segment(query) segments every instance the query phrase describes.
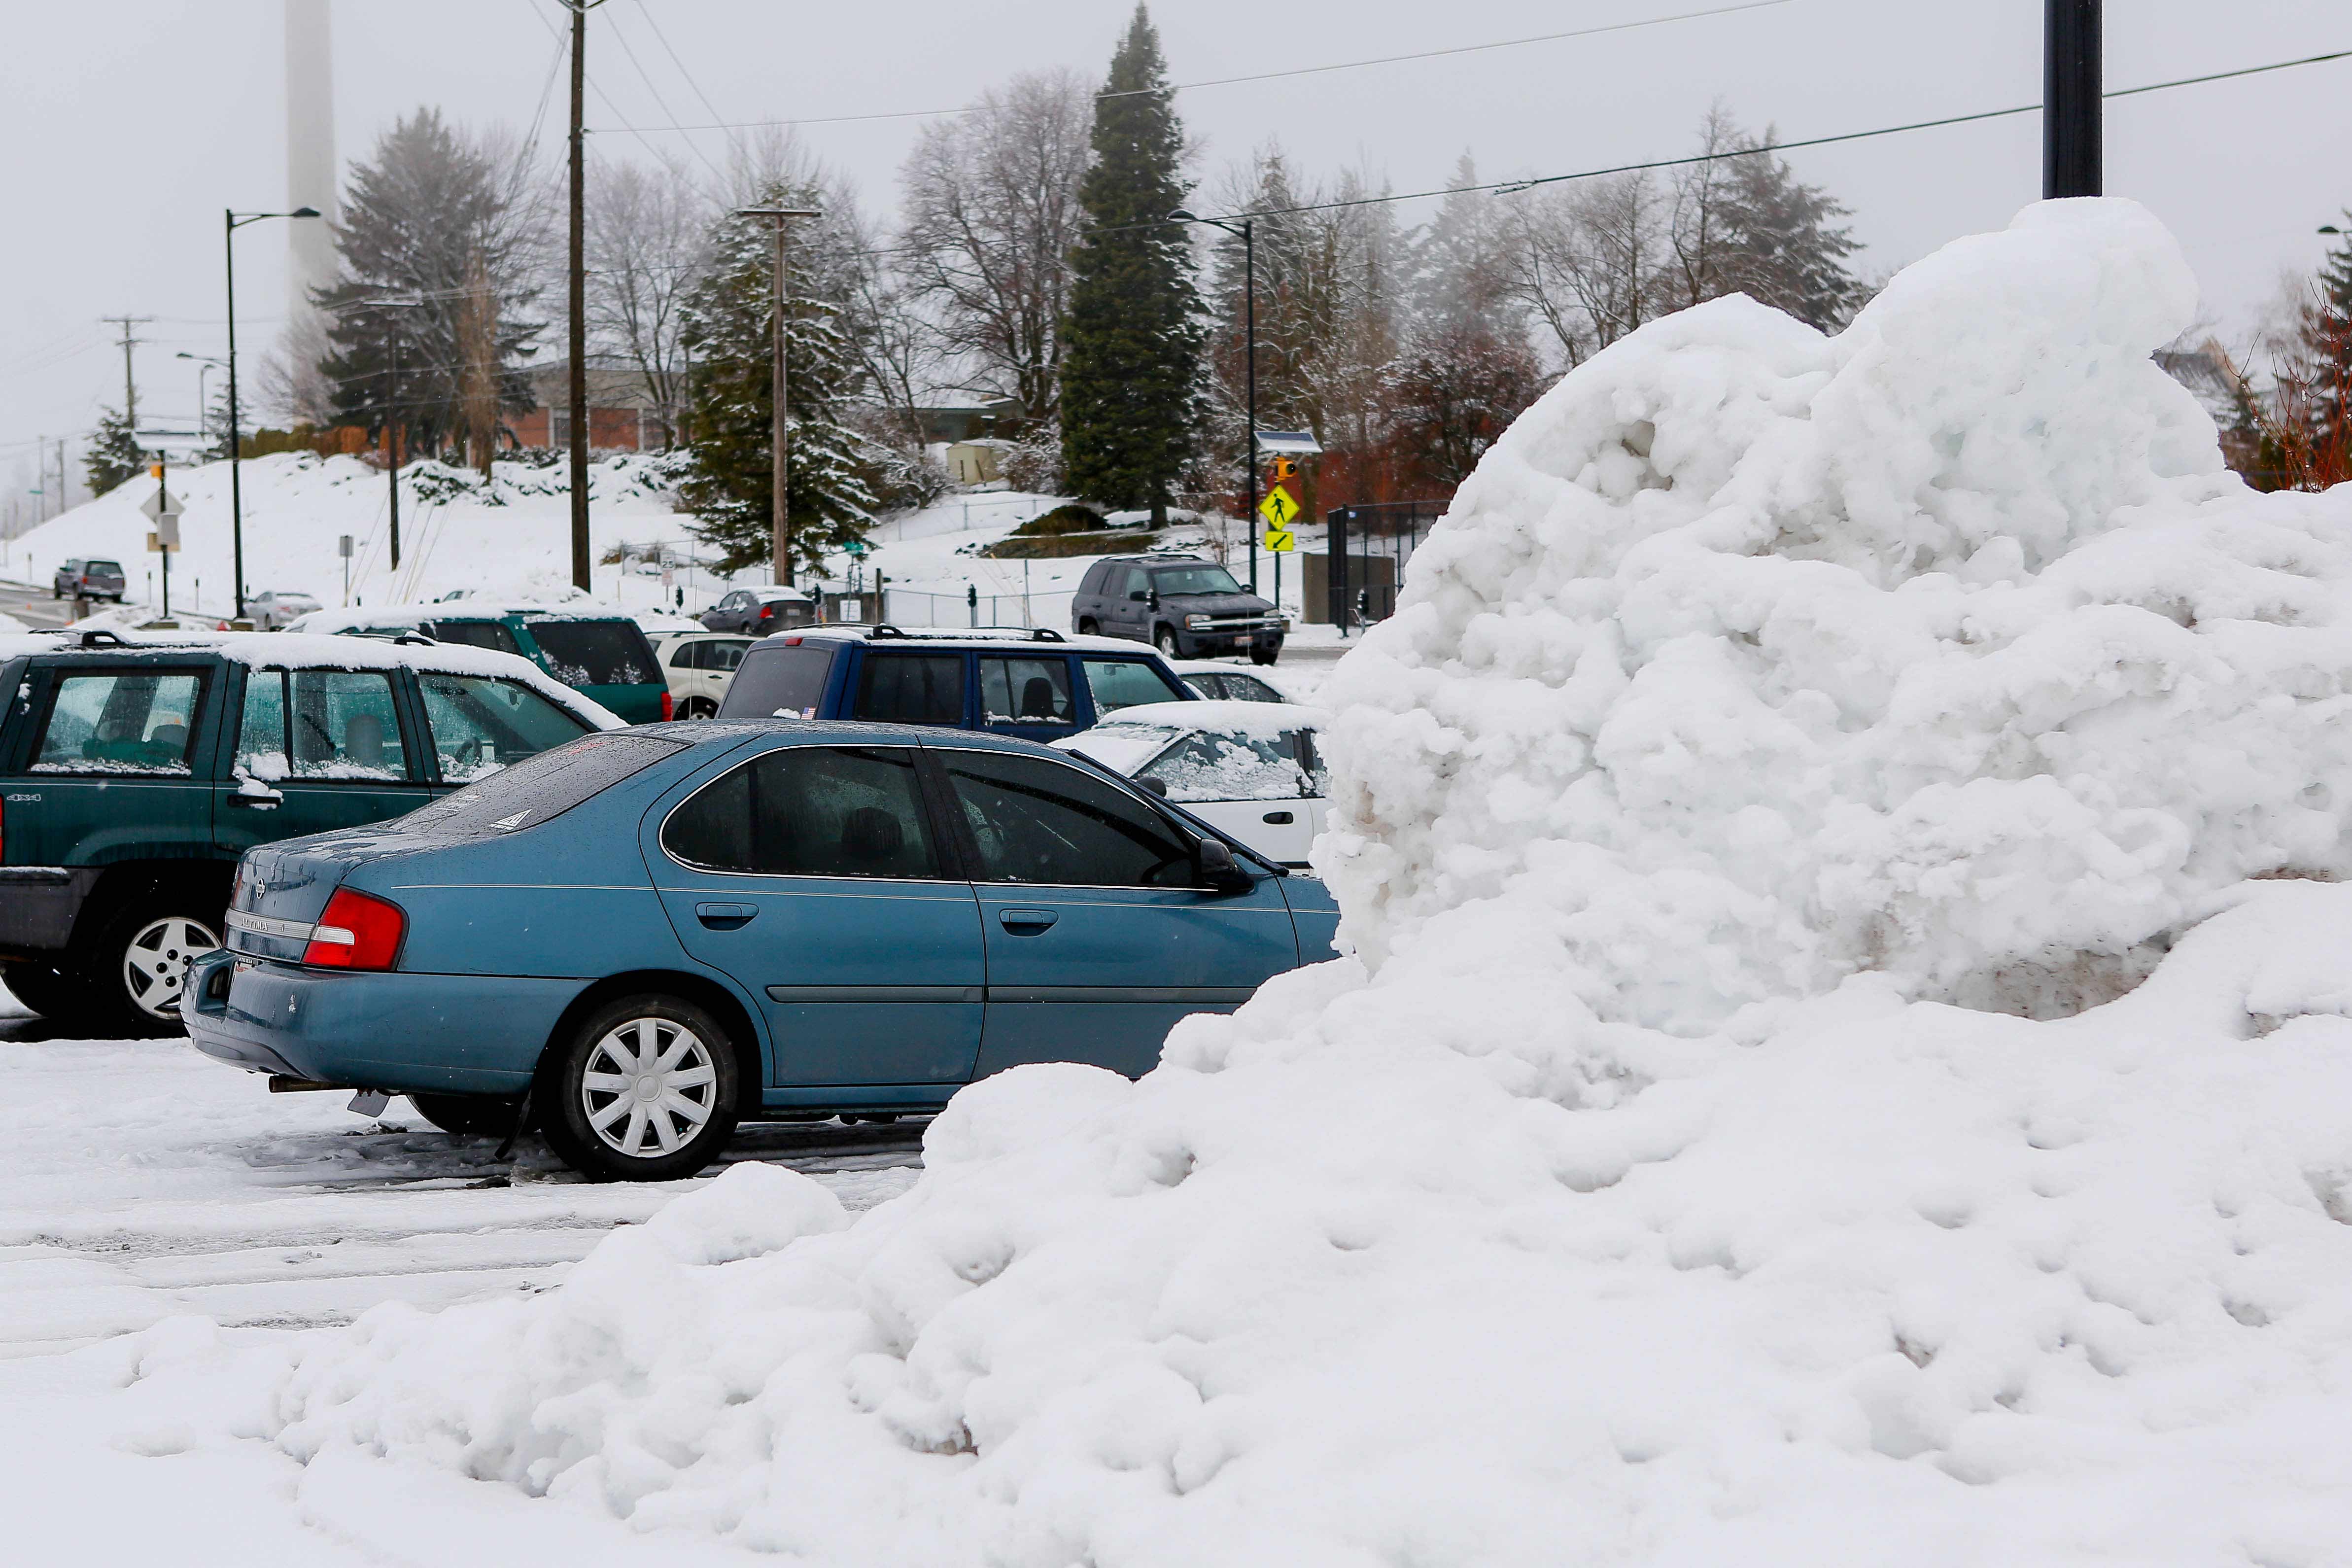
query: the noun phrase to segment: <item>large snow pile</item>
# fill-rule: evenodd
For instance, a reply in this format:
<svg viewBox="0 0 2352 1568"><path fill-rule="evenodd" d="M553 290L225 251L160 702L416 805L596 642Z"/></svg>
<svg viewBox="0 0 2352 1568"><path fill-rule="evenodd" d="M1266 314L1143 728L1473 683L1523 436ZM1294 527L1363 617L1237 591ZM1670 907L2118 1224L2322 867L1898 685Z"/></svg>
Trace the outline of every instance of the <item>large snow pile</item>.
<svg viewBox="0 0 2352 1568"><path fill-rule="evenodd" d="M828 1564L1301 1564L2344 1563L2352 1491L2335 1445L2352 1405L2352 889L2247 875L2330 867L2344 777L2341 500L2251 497L2220 475L2209 427L2144 363L2186 316L2189 283L2170 239L2137 207L2051 206L1916 267L1834 342L1733 300L1646 328L1568 378L1498 447L1412 567L1404 610L1334 680L1342 835L1326 844L1360 953L1278 980L1234 1017L1189 1020L1140 1084L1080 1067L1024 1067L965 1090L930 1130L917 1188L852 1223L803 1178L747 1165L609 1241L549 1293L431 1315L394 1308L256 1358L267 1404L236 1423L302 1459L357 1450L442 1467L649 1528L689 1528ZM2076 1016L2042 1022L1918 999L1936 991L2057 1005L2105 984L2201 912L2146 984ZM155 1363L204 1358L182 1331Z"/></svg>

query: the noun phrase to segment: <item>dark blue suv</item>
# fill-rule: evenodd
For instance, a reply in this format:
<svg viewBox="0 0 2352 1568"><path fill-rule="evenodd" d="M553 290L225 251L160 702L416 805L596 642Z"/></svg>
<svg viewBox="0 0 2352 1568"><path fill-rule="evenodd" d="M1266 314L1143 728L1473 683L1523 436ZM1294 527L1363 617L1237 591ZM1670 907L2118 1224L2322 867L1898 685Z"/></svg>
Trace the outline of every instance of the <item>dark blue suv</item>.
<svg viewBox="0 0 2352 1568"><path fill-rule="evenodd" d="M1198 697L1154 652L1126 640L1065 635L1049 628L1008 631L906 630L886 625L817 628L767 637L750 647L717 716L728 720L845 720L978 731L1048 742L1079 732L1120 708Z"/></svg>
<svg viewBox="0 0 2352 1568"><path fill-rule="evenodd" d="M227 920L229 948L194 960L182 1015L198 1050L299 1087L406 1094L425 1116L452 1131L506 1131L530 1118L567 1162L602 1178L665 1179L700 1170L742 1119L930 1110L969 1081L1022 1063L1075 1060L1137 1076L1154 1067L1168 1029L1188 1013L1232 1011L1269 977L1328 956L1338 916L1329 894L1108 771L1051 749L991 735L843 723L693 721L600 733L532 757L395 821L257 847L243 859Z"/></svg>

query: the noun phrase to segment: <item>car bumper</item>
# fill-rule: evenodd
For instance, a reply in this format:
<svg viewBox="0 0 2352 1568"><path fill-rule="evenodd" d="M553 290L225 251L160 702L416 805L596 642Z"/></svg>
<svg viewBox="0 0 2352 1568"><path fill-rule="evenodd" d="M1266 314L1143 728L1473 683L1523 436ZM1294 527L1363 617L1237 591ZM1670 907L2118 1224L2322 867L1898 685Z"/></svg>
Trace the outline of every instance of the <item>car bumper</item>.
<svg viewBox="0 0 2352 1568"><path fill-rule="evenodd" d="M572 980L314 970L218 950L193 961L182 1018L196 1048L213 1058L254 1071L392 1092L515 1093L526 1088L557 1021L584 983Z"/></svg>
<svg viewBox="0 0 2352 1568"><path fill-rule="evenodd" d="M77 916L100 876L98 868L28 867L0 868L0 956L53 955L68 947Z"/></svg>

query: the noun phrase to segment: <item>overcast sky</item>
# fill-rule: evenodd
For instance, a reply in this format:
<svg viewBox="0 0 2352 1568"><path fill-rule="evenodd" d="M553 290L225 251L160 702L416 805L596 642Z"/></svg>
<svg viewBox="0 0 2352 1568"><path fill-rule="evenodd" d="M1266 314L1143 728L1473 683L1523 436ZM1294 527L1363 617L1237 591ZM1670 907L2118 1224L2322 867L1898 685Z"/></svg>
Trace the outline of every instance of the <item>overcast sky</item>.
<svg viewBox="0 0 2352 1568"><path fill-rule="evenodd" d="M137 360L142 413L194 420L197 367L173 355L222 350L221 208L280 207L286 192L280 0L109 0L109 4L15 7L0 67L0 143L8 149L7 242L0 247L0 479L30 484L32 437L83 433L121 393L121 357L101 314L155 315ZM2037 100L2042 0L1792 0L1768 9L1600 36L1181 93L1178 103L1209 172L1274 140L1309 171L1360 163L1404 191L1440 185L1465 149L1488 176L1564 172L1679 153L1711 100L1790 140ZM852 5L755 0L609 0L591 17L589 122L607 156L694 146L723 163L725 133L677 134L671 124L950 108L1013 71L1056 63L1099 74L1130 10L1125 0L898 0ZM2311 266L2326 243L2314 233L2352 199L2344 163L2352 60L2111 102L2106 124L2107 190L2144 200L2180 235L2202 279L2210 311L2240 333L2286 266ZM338 150L348 163L400 114L429 103L468 123L531 124L556 62L556 0L334 0ZM1486 42L1708 8L1726 0L1480 0L1435 6L1382 0L1160 0L1153 9L1178 82ZM1847 202L1872 268L1899 266L1954 237L2000 224L2039 192L2038 118L2029 115L1792 154L1800 172ZM2352 18L2340 0L2137 0L2109 8L2107 86L2124 87L2352 47ZM869 207L886 208L916 120L808 126L808 143L858 180ZM259 225L237 239L242 363L273 339L284 308L284 226ZM546 151L561 153L561 79L547 100Z"/></svg>

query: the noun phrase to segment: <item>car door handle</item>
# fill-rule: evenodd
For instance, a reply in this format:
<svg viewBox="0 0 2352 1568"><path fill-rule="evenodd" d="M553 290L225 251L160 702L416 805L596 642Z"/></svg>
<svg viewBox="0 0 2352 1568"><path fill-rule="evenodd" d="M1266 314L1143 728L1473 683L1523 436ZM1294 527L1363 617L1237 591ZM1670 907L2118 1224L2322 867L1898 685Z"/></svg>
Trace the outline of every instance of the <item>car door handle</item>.
<svg viewBox="0 0 2352 1568"><path fill-rule="evenodd" d="M1012 934L1027 935L1040 934L1055 923L1059 916L1055 911L1031 909L1005 909L999 911L1000 924Z"/></svg>
<svg viewBox="0 0 2352 1568"><path fill-rule="evenodd" d="M1286 810L1265 813L1262 820L1267 825L1286 826L1294 822L1294 813Z"/></svg>
<svg viewBox="0 0 2352 1568"><path fill-rule="evenodd" d="M695 906L696 917L704 926L712 930L726 931L738 929L749 923L758 912L755 906L737 903L702 902Z"/></svg>
<svg viewBox="0 0 2352 1568"><path fill-rule="evenodd" d="M244 795L232 793L226 796L226 804L233 807L259 811L275 810L280 803L280 797Z"/></svg>

